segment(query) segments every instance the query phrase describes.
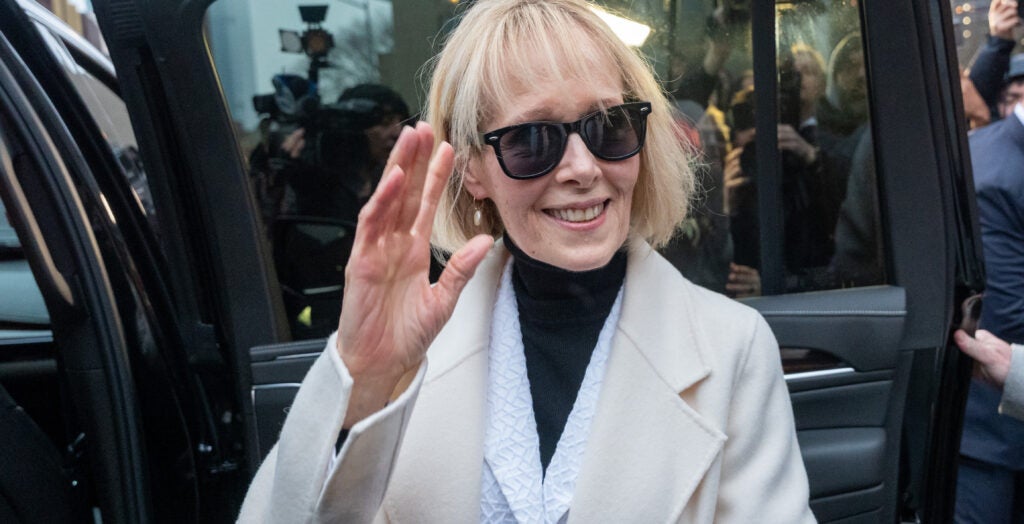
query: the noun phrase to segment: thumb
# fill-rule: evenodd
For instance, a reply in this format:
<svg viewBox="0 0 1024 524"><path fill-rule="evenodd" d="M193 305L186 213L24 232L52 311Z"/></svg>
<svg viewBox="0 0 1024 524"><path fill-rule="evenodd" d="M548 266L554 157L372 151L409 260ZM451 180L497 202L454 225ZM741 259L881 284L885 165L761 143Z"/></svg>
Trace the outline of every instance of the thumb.
<svg viewBox="0 0 1024 524"><path fill-rule="evenodd" d="M494 243L494 239L488 235L478 235L472 239L450 258L438 281L435 291L437 297L448 311L453 310L459 296L470 278L474 275L477 268Z"/></svg>
<svg viewBox="0 0 1024 524"><path fill-rule="evenodd" d="M962 330L957 330L954 335L955 341L961 350L968 355L978 361L980 355L979 346L980 345L977 339L970 336ZM976 336L979 338L983 337L987 332L980 330L976 332Z"/></svg>

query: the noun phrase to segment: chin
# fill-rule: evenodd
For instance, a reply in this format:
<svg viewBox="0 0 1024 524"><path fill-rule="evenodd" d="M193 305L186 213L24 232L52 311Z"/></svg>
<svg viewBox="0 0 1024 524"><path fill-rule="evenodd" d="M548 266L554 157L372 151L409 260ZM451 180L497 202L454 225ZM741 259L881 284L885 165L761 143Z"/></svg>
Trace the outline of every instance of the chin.
<svg viewBox="0 0 1024 524"><path fill-rule="evenodd" d="M618 250L620 246L595 249L581 249L573 250L560 256L556 262L548 262L548 263L569 271L579 272L597 269L605 266L610 262L614 254Z"/></svg>

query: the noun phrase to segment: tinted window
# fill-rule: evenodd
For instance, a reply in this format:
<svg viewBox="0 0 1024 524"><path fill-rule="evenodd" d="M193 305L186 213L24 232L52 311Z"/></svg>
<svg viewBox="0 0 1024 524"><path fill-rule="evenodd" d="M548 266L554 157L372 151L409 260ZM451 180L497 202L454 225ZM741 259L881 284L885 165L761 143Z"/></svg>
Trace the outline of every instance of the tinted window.
<svg viewBox="0 0 1024 524"><path fill-rule="evenodd" d="M749 2L722 2L716 7L697 0L595 3L615 13L614 29L642 50L675 100L680 139L691 143L697 155L702 192L676 240L662 252L688 279L736 298L884 283L885 276L859 12L856 3L839 1L780 3L776 6L776 53L756 64ZM236 128L238 141L249 160L253 195L260 204L295 336L323 336L335 328L347 251L358 210L372 190L401 123L419 112L424 96L423 66L458 19L460 1L374 0L325 4L326 10L306 10L287 4L257 4L249 0L219 0L210 7L207 29L213 57ZM758 114L753 70L768 67L777 82L775 115ZM776 165L760 165L757 149L777 150ZM758 119L776 129L777 139L756 134Z"/></svg>
<svg viewBox="0 0 1024 524"><path fill-rule="evenodd" d="M38 28L56 60L60 63L115 155L139 202L149 217L155 217L155 212L149 187L126 106L120 96L105 83L98 78L71 53L63 40L41 24L37 24Z"/></svg>

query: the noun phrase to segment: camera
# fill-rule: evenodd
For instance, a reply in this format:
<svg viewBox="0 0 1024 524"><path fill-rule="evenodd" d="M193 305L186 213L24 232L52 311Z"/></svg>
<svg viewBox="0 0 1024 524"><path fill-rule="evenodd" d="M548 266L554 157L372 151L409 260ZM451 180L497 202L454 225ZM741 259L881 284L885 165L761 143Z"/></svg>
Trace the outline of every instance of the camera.
<svg viewBox="0 0 1024 524"><path fill-rule="evenodd" d="M268 153L279 160L290 161L292 155L281 151L281 143L297 129L305 129L305 146L297 160L307 164L325 167L335 166L346 143L359 132L361 123L374 108L343 103L335 104L322 104L318 89L319 70L330 65L326 58L334 43L333 36L319 26L326 16L328 5L298 5L301 17L307 28L301 32L284 29L279 30L282 52L305 53L311 59L307 77L293 74L277 74L272 77L273 93L254 95L253 108L268 120L267 135Z"/></svg>
<svg viewBox="0 0 1024 524"><path fill-rule="evenodd" d="M272 155L288 156L279 150L285 138L299 128L305 129L305 144L299 160L308 164L323 166L336 165L340 153L348 142L359 134L376 109L375 104L352 103L365 101L347 101L331 104L323 104L314 84L298 75L281 74L273 76L274 93L253 96L253 108L270 121L267 129L269 150Z"/></svg>

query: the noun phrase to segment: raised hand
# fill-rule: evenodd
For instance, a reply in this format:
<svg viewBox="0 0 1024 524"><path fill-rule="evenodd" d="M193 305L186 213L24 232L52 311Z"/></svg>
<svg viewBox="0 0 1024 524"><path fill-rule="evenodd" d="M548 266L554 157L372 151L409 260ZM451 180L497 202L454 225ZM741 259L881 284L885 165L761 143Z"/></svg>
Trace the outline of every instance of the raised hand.
<svg viewBox="0 0 1024 524"><path fill-rule="evenodd" d="M724 185L723 198L723 209L726 214L730 214L738 210L738 204L740 200L739 193L745 187L752 183L752 179L749 175L743 173L741 165L741 156L743 152L743 147L736 147L726 155L723 170L723 181Z"/></svg>
<svg viewBox="0 0 1024 524"><path fill-rule="evenodd" d="M428 281L431 230L439 198L452 171L454 152L450 144L442 143L432 155L434 135L429 125L421 122L416 127L403 130L391 154L382 179L372 197L360 212L353 249L345 273L344 305L340 317L337 349L354 381L345 422L346 428L383 407L402 377L419 366L428 347L452 314L459 294L493 243L493 239L486 235L477 236L451 257L437 284L432 287Z"/></svg>
<svg viewBox="0 0 1024 524"><path fill-rule="evenodd" d="M989 29L991 35L1006 40L1014 40L1014 28L1020 24L1020 20L1017 10L1017 2L1013 0L994 0L990 5L988 15Z"/></svg>

